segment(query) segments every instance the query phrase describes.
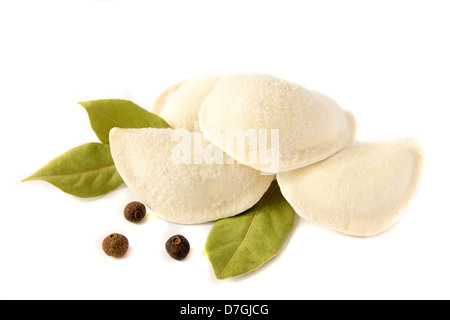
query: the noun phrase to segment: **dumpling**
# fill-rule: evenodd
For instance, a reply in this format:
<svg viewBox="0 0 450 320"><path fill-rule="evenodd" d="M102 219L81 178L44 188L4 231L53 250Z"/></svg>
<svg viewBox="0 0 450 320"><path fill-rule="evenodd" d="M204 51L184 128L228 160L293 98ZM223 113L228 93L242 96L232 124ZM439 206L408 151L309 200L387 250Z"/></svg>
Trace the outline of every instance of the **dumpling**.
<svg viewBox="0 0 450 320"><path fill-rule="evenodd" d="M350 235L365 236L375 235L389 228L399 219L414 196L419 186L423 165L422 147L417 141L408 138L384 141L360 143L347 148L324 160L307 167L288 172L278 174L277 179L283 195L296 211L298 215L307 220L314 221L327 227Z"/></svg>
<svg viewBox="0 0 450 320"><path fill-rule="evenodd" d="M235 74L222 77L216 82L214 87L202 103L199 114L199 120L200 128L206 138L239 162L250 166L256 169L273 173L287 171L306 166L326 158L348 145L352 138L352 130L343 111L322 97L294 83L267 74ZM271 137L264 144L254 145L254 134L259 139L260 130L268 130L267 135ZM245 152L236 151L244 144L237 145L236 141L243 138L247 139L244 146ZM260 157L261 154L270 155L269 157ZM230 138L230 134L239 136Z"/></svg>
<svg viewBox="0 0 450 320"><path fill-rule="evenodd" d="M252 168L236 163L230 165L230 159L219 149L205 140L200 132L191 132L187 130L161 129L152 128L134 129L113 128L110 132L110 141L111 153L118 172L124 181L134 194L153 211L164 219L175 223L190 224L208 222L238 214L248 209L258 202L273 181L273 175L264 175Z"/></svg>
<svg viewBox="0 0 450 320"><path fill-rule="evenodd" d="M343 111L346 119L348 131L350 135L350 138L346 145L346 147L353 145L356 141L357 129L357 123L355 117L352 112L344 110ZM341 109L337 102L327 95L324 94L320 92L314 90L310 90L310 93L318 99L324 104L326 104L330 107L334 108L338 113Z"/></svg>
<svg viewBox="0 0 450 320"><path fill-rule="evenodd" d="M181 81L171 85L161 92L154 100L152 104L149 109L149 111L158 115L161 115L161 113L164 108L164 107L170 99L173 94L183 85L188 81Z"/></svg>
<svg viewBox="0 0 450 320"><path fill-rule="evenodd" d="M177 129L186 129L192 131L196 130L195 124L198 120L198 115L200 107L203 101L213 88L220 77L218 76L204 76L177 83L164 90L155 100L150 109L150 111L157 114L167 121L172 128Z"/></svg>

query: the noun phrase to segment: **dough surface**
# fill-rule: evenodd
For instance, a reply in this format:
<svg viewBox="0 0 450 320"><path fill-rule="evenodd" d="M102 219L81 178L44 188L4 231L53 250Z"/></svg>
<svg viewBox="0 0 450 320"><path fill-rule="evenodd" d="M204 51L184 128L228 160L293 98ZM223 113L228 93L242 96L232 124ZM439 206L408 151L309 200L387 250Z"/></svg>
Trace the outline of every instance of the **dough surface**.
<svg viewBox="0 0 450 320"><path fill-rule="evenodd" d="M150 111L155 113L162 117L173 129L187 129L191 131L195 130L195 124L198 120L198 116L199 110L203 101L213 88L220 77L218 76L204 76L174 84L161 93L155 101L150 109Z"/></svg>
<svg viewBox="0 0 450 320"><path fill-rule="evenodd" d="M357 130L357 123L354 115L352 112L344 110L344 115L346 120L347 126L348 131L350 135L350 137L345 147L351 146L356 142ZM327 95L317 91L313 90L309 90L313 96L314 96L322 103L327 105L332 108L337 112L341 112L341 108L337 102Z"/></svg>
<svg viewBox="0 0 450 320"><path fill-rule="evenodd" d="M422 147L418 142L412 139L399 139L395 140L361 143L347 148L324 160L307 167L288 172L278 174L277 178L283 195L301 217L321 224L327 227L347 234L361 236L372 236L384 231L393 225L400 217L413 198L419 186L423 165Z"/></svg>
<svg viewBox="0 0 450 320"><path fill-rule="evenodd" d="M175 83L168 87L159 94L155 99L149 109L149 111L158 115L161 116L161 113L164 108L164 107L174 93L183 85L188 81L181 81L176 83Z"/></svg>
<svg viewBox="0 0 450 320"><path fill-rule="evenodd" d="M287 171L306 166L326 158L344 148L350 142L352 134L346 116L342 110L327 99L294 83L265 74L234 74L220 78L204 101L200 109L199 118L200 128L206 138L239 162L250 166L256 169L274 173ZM246 141L244 153L237 152L234 145L228 143L225 137L230 129L243 131L264 129L268 130L270 136L271 129L278 130L279 161L274 166L273 161L268 164L259 158L255 161L251 156L255 149L251 149ZM272 141L269 137L267 146L264 150L265 154L271 154Z"/></svg>
<svg viewBox="0 0 450 320"><path fill-rule="evenodd" d="M153 211L164 219L175 223L188 224L202 223L239 214L256 204L268 188L273 180L273 175L263 175L257 170L237 163L227 164L229 160L222 151L210 143L203 139L200 132L191 132L184 130L146 128L142 129L131 129L113 128L110 132L110 143L112 156L117 169L121 177L134 194ZM217 155L213 159L223 159L223 164L218 164L203 154ZM180 161L186 154L190 154L188 161Z"/></svg>

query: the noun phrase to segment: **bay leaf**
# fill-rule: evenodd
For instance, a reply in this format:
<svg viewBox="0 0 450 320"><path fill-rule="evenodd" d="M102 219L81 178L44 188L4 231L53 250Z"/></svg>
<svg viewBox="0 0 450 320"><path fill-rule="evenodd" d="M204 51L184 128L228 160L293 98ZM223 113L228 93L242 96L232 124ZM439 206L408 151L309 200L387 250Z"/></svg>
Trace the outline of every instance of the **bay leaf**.
<svg viewBox="0 0 450 320"><path fill-rule="evenodd" d="M295 214L293 209L284 198L276 181L275 180L257 204L243 213L236 216L219 220L215 223L208 236L205 247L205 252L212 266L216 279L224 279L245 274L257 269L279 253L290 233L294 224Z"/></svg>
<svg viewBox="0 0 450 320"><path fill-rule="evenodd" d="M110 151L109 145L101 143L87 143L69 150L49 162L35 173L22 181L42 180L50 183L65 192L72 195L83 198L95 197L106 193L113 190L122 184L123 182L115 167Z"/></svg>
<svg viewBox="0 0 450 320"><path fill-rule="evenodd" d="M157 115L146 110L129 100L117 99L102 99L98 100L79 102L86 110L88 114L92 128L100 141L106 144L109 144L109 132L113 127L130 128L143 128L147 127L162 128L166 128L170 127L168 123Z"/></svg>

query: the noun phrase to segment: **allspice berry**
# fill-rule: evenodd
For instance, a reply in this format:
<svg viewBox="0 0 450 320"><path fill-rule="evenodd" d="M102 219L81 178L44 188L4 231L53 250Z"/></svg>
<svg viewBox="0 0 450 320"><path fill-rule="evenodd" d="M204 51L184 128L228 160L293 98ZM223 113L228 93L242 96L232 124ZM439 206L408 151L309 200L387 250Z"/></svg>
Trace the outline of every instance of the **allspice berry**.
<svg viewBox="0 0 450 320"><path fill-rule="evenodd" d="M146 212L146 208L144 204L140 202L136 201L135 201L128 203L124 209L124 216L127 220L131 222L136 223L142 220L145 216Z"/></svg>
<svg viewBox="0 0 450 320"><path fill-rule="evenodd" d="M123 235L116 233L112 233L114 234L111 234L103 240L102 247L104 252L109 256L115 257L117 258L121 257L125 255L128 249L129 245L128 239Z"/></svg>
<svg viewBox="0 0 450 320"><path fill-rule="evenodd" d="M174 235L168 239L165 245L167 253L174 259L177 260L181 260L185 258L188 254L190 250L190 245L186 238L184 236L180 235Z"/></svg>

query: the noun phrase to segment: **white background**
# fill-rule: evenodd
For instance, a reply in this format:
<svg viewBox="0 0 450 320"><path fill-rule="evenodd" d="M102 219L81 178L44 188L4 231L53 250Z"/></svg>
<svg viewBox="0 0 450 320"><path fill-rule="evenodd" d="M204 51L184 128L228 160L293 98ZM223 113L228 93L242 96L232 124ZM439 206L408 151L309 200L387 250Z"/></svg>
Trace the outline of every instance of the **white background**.
<svg viewBox="0 0 450 320"><path fill-rule="evenodd" d="M417 299L450 298L450 219L449 200L450 16L450 1L319 1L192 1L86 1L36 1L0 1L0 90L1 120L0 299ZM90 127L86 111L76 102L90 99L125 98L147 107L161 90L174 82L205 74L226 74L235 72L265 72L329 94L344 108L354 112L359 126L358 140L377 140L411 136L421 141L425 149L426 163L421 188L403 219L387 232L372 238L349 237L297 218L294 229L281 253L257 271L242 277L220 281L215 279L210 264L202 252L211 224L185 226L170 223L151 215L140 225L129 224L122 216L123 206L136 197L124 186L100 198L84 200L66 194L44 182L20 182L50 160L71 148L97 139ZM124 259L113 259L102 253L101 242L110 232L120 232L128 237L131 247ZM192 251L185 261L177 262L166 255L164 241L174 233L182 233L190 240Z"/></svg>

